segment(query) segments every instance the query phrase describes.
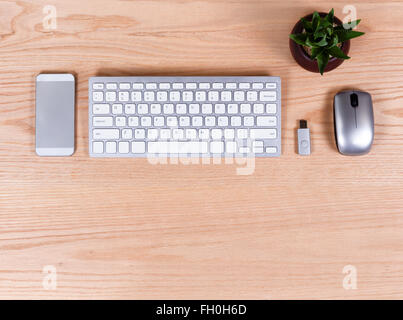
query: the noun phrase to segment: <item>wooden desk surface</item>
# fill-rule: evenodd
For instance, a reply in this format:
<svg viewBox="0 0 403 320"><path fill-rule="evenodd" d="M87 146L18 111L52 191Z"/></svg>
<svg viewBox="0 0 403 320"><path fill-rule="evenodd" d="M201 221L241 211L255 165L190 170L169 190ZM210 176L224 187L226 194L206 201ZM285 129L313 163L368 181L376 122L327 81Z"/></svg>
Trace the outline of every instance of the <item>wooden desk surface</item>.
<svg viewBox="0 0 403 320"><path fill-rule="evenodd" d="M356 1L358 17L363 19L359 29L367 34L352 41L351 60L322 77L303 70L292 59L288 46L288 34L298 18L314 10L327 11L334 5L337 16L342 17L345 1L219 1L157 1L63 0L11 1L0 1L0 298L212 298L256 299L317 298L403 298L403 36L403 1ZM253 175L236 175L238 165L186 165L182 164L152 165L146 160L124 159L94 159L88 157L88 78L95 75L279 75L283 82L283 155L275 159L257 159ZM76 153L70 158L40 158L35 155L35 75L48 72L74 72L77 82L77 106ZM337 152L333 137L332 98L340 89L356 88L372 92L375 111L375 139L371 154L359 157L344 157ZM296 136L297 120L306 117L311 129L313 153L309 158L296 155ZM51 32L43 28L43 9L50 1L57 9L57 29ZM343 267L353 265L357 271L357 290L343 289ZM57 273L57 290L43 289L43 267L53 265Z"/></svg>

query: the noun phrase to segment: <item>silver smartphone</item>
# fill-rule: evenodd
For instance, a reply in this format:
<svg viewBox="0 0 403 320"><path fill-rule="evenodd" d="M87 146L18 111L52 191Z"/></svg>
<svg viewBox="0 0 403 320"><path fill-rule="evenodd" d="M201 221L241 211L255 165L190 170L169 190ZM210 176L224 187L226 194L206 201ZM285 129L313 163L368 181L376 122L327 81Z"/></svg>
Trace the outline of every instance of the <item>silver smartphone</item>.
<svg viewBox="0 0 403 320"><path fill-rule="evenodd" d="M40 156L69 156L73 154L75 142L74 138L75 134L75 80L73 75L69 74L39 74L36 79L36 153Z"/></svg>

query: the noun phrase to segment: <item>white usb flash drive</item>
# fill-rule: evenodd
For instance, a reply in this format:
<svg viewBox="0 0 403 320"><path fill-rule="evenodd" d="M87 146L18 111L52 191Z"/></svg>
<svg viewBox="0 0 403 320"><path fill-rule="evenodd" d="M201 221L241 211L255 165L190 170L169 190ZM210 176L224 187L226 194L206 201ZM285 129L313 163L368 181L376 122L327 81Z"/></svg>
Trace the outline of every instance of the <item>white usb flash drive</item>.
<svg viewBox="0 0 403 320"><path fill-rule="evenodd" d="M308 127L307 129L307 121L305 120L300 120L300 127L298 130L298 153L301 155L310 155L310 132Z"/></svg>

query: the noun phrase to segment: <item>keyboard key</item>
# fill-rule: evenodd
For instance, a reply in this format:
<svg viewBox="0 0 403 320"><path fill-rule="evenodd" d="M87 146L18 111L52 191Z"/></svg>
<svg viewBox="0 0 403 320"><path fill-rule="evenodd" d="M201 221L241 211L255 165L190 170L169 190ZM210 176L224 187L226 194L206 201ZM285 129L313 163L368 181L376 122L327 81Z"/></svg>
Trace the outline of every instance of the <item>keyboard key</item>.
<svg viewBox="0 0 403 320"><path fill-rule="evenodd" d="M265 150L266 153L272 154L277 152L277 148L275 147L267 147Z"/></svg>
<svg viewBox="0 0 403 320"><path fill-rule="evenodd" d="M156 140L158 137L158 130L156 129L148 129L147 132L147 138L150 140Z"/></svg>
<svg viewBox="0 0 403 320"><path fill-rule="evenodd" d="M192 126L197 127L199 127L203 125L203 118L199 116L200 117L192 117Z"/></svg>
<svg viewBox="0 0 403 320"><path fill-rule="evenodd" d="M242 114L250 114L251 112L251 105L249 104L241 104L240 109Z"/></svg>
<svg viewBox="0 0 403 320"><path fill-rule="evenodd" d="M170 139L171 137L171 130L169 129L161 129L160 132L160 138L163 139Z"/></svg>
<svg viewBox="0 0 403 320"><path fill-rule="evenodd" d="M274 139L278 136L277 135L276 129L252 129L251 128L250 133L251 138L258 139Z"/></svg>
<svg viewBox="0 0 403 320"><path fill-rule="evenodd" d="M129 117L128 120L128 125L131 127L137 127L139 124L139 118L137 117Z"/></svg>
<svg viewBox="0 0 403 320"><path fill-rule="evenodd" d="M238 129L237 132L237 138L242 139L247 139L248 137L248 129Z"/></svg>
<svg viewBox="0 0 403 320"><path fill-rule="evenodd" d="M262 89L264 88L263 83L253 83L252 86L253 89Z"/></svg>
<svg viewBox="0 0 403 320"><path fill-rule="evenodd" d="M230 91L224 91L222 92L221 93L221 101L222 101L226 102L231 101L232 97L232 95Z"/></svg>
<svg viewBox="0 0 403 320"><path fill-rule="evenodd" d="M166 90L170 89L170 83L161 83L160 82L159 87L161 90Z"/></svg>
<svg viewBox="0 0 403 320"><path fill-rule="evenodd" d="M116 147L117 149L116 142L113 142L109 141L107 142L106 143L106 153L107 153L111 154L116 153Z"/></svg>
<svg viewBox="0 0 403 320"><path fill-rule="evenodd" d="M266 113L271 114L275 114L276 112L276 104L266 104Z"/></svg>
<svg viewBox="0 0 403 320"><path fill-rule="evenodd" d="M260 101L276 101L276 91L261 91L259 95L260 99Z"/></svg>
<svg viewBox="0 0 403 320"><path fill-rule="evenodd" d="M116 117L115 120L115 125L118 127L122 127L126 126L126 117Z"/></svg>
<svg viewBox="0 0 403 320"><path fill-rule="evenodd" d="M160 114L161 112L161 105L159 104L151 104L150 108L151 110L151 114Z"/></svg>
<svg viewBox="0 0 403 320"><path fill-rule="evenodd" d="M93 139L96 140L115 140L119 139L119 130L117 129L94 129L93 132Z"/></svg>
<svg viewBox="0 0 403 320"><path fill-rule="evenodd" d="M231 116L231 126L232 126L236 127L241 126L241 117L237 116L233 116L232 118Z"/></svg>
<svg viewBox="0 0 403 320"><path fill-rule="evenodd" d="M109 90L117 90L117 87L118 89L117 83L107 83L106 85L106 89Z"/></svg>
<svg viewBox="0 0 403 320"><path fill-rule="evenodd" d="M173 114L174 112L174 105L172 104L164 104L163 109L164 114Z"/></svg>
<svg viewBox="0 0 403 320"><path fill-rule="evenodd" d="M141 117L140 121L141 125L141 126L146 127L152 126L151 125L151 117Z"/></svg>
<svg viewBox="0 0 403 320"><path fill-rule="evenodd" d="M257 126L268 126L270 127L275 126L277 125L277 121L276 117L270 116L261 116L257 117Z"/></svg>
<svg viewBox="0 0 403 320"><path fill-rule="evenodd" d="M119 101L121 102L125 102L129 101L129 92L124 91L120 91L119 94Z"/></svg>
<svg viewBox="0 0 403 320"><path fill-rule="evenodd" d="M135 139L139 140L140 139L144 139L145 137L145 130L143 129L135 129L134 134Z"/></svg>
<svg viewBox="0 0 403 320"><path fill-rule="evenodd" d="M217 121L217 125L221 127L225 127L229 125L228 124L229 121L227 116L222 116L218 117Z"/></svg>
<svg viewBox="0 0 403 320"><path fill-rule="evenodd" d="M116 92L111 91L107 91L109 92L106 92L106 101L109 102L115 102L116 100Z"/></svg>
<svg viewBox="0 0 403 320"><path fill-rule="evenodd" d="M144 89L144 84L142 83L133 83L132 89L133 88L135 90L140 90Z"/></svg>
<svg viewBox="0 0 403 320"><path fill-rule="evenodd" d="M195 83L186 83L186 89L196 89L197 88L197 84Z"/></svg>
<svg viewBox="0 0 403 320"><path fill-rule="evenodd" d="M148 105L146 104L138 104L137 106L137 110L138 114L147 114L148 112Z"/></svg>
<svg viewBox="0 0 403 320"><path fill-rule="evenodd" d="M145 153L145 142L133 142L131 143L132 153L139 154Z"/></svg>
<svg viewBox="0 0 403 320"><path fill-rule="evenodd" d="M110 108L109 104L93 104L93 114L109 114L110 112Z"/></svg>
<svg viewBox="0 0 403 320"><path fill-rule="evenodd" d="M167 101L168 97L168 93L165 91L160 91L158 92L157 93L157 101L162 102L163 102Z"/></svg>
<svg viewBox="0 0 403 320"><path fill-rule="evenodd" d="M146 83L146 89L150 90L154 90L157 89L157 84L155 83Z"/></svg>
<svg viewBox="0 0 403 320"><path fill-rule="evenodd" d="M100 154L102 154L104 151L104 147L103 142L93 142L93 153Z"/></svg>
<svg viewBox="0 0 403 320"><path fill-rule="evenodd" d="M153 102L155 99L155 93L152 91L148 91L144 92L144 101L149 102Z"/></svg>
<svg viewBox="0 0 403 320"><path fill-rule="evenodd" d="M237 88L237 84L235 83L226 83L225 88L228 89L235 89Z"/></svg>
<svg viewBox="0 0 403 320"><path fill-rule="evenodd" d="M213 83L212 88L215 89L222 89L224 88L224 84L222 83Z"/></svg>
<svg viewBox="0 0 403 320"><path fill-rule="evenodd" d="M134 102L138 102L142 101L142 92L136 91L135 91L131 93L131 100Z"/></svg>
<svg viewBox="0 0 403 320"><path fill-rule="evenodd" d="M181 127L185 127L190 126L190 117L184 116L186 117L180 117L179 120L179 124Z"/></svg>
<svg viewBox="0 0 403 320"><path fill-rule="evenodd" d="M113 126L113 117L93 117L93 126L96 127L108 127Z"/></svg>
<svg viewBox="0 0 403 320"><path fill-rule="evenodd" d="M202 113L205 114L211 114L212 112L212 104L203 104L202 107Z"/></svg>
<svg viewBox="0 0 403 320"><path fill-rule="evenodd" d="M164 141L159 141L155 142L148 142L148 153L155 154L202 154L208 152L208 146L207 142L201 142L197 141L185 142L174 141L170 142Z"/></svg>
<svg viewBox="0 0 403 320"><path fill-rule="evenodd" d="M129 142L119 142L119 153L124 154L125 154L129 153Z"/></svg>
<svg viewBox="0 0 403 320"><path fill-rule="evenodd" d="M210 139L210 133L209 129L199 129L199 139L206 140Z"/></svg>
<svg viewBox="0 0 403 320"><path fill-rule="evenodd" d="M210 152L213 153L223 153L224 151L224 143L221 141L214 141L210 143Z"/></svg>
<svg viewBox="0 0 403 320"><path fill-rule="evenodd" d="M133 135L133 133L132 129L123 129L122 132L122 139L124 139L129 140L127 139L132 139Z"/></svg>
<svg viewBox="0 0 403 320"><path fill-rule="evenodd" d="M224 135L225 139L234 139L235 137L235 130L233 129L225 129L224 131Z"/></svg>
<svg viewBox="0 0 403 320"><path fill-rule="evenodd" d="M175 89L182 89L184 88L184 84L182 83L173 83L172 88Z"/></svg>
<svg viewBox="0 0 403 320"><path fill-rule="evenodd" d="M254 104L253 107L253 112L256 114L263 114L264 112L264 105L262 104Z"/></svg>
<svg viewBox="0 0 403 320"><path fill-rule="evenodd" d="M245 93L242 91L236 91L234 94L234 101L239 102L244 101L245 99Z"/></svg>
<svg viewBox="0 0 403 320"><path fill-rule="evenodd" d="M180 140L184 139L184 130L182 129L173 129L172 132L172 139L176 140Z"/></svg>
<svg viewBox="0 0 403 320"><path fill-rule="evenodd" d="M205 118L205 124L208 128L209 127L215 126L216 122L216 121L214 116L208 116L206 117Z"/></svg>
<svg viewBox="0 0 403 320"><path fill-rule="evenodd" d="M112 107L112 113L117 115L118 114L122 114L123 112L123 105L121 104L113 104Z"/></svg>
<svg viewBox="0 0 403 320"><path fill-rule="evenodd" d="M236 153L237 151L237 143L234 141L227 141L225 146L226 148L226 153Z"/></svg>
<svg viewBox="0 0 403 320"><path fill-rule="evenodd" d="M225 112L225 104L216 104L214 105L215 109L215 113L218 114L224 114Z"/></svg>
<svg viewBox="0 0 403 320"><path fill-rule="evenodd" d="M119 87L121 91L122 90L130 90L131 88L131 87L130 83L120 83Z"/></svg>
<svg viewBox="0 0 403 320"><path fill-rule="evenodd" d="M201 102L206 101L206 92L202 91L197 91L195 97L196 95L196 101Z"/></svg>
<svg viewBox="0 0 403 320"><path fill-rule="evenodd" d="M93 85L93 89L96 90L103 90L104 88L104 84L102 83L94 83Z"/></svg>
<svg viewBox="0 0 403 320"><path fill-rule="evenodd" d="M163 117L154 117L154 126L157 127L163 127L165 124L165 118Z"/></svg>
<svg viewBox="0 0 403 320"><path fill-rule="evenodd" d="M248 91L247 94L247 101L252 101L252 102L257 100L258 96L258 95L256 91Z"/></svg>
<svg viewBox="0 0 403 320"><path fill-rule="evenodd" d="M182 98L184 102L188 102L193 101L193 92L191 91L184 91L182 94Z"/></svg>
<svg viewBox="0 0 403 320"><path fill-rule="evenodd" d="M199 89L210 89L210 83L200 83L199 85Z"/></svg>
<svg viewBox="0 0 403 320"><path fill-rule="evenodd" d="M250 89L250 83L240 83L239 85L239 89Z"/></svg>
<svg viewBox="0 0 403 320"><path fill-rule="evenodd" d="M208 94L208 100L212 102L215 102L219 100L219 92L217 91L210 91Z"/></svg>
<svg viewBox="0 0 403 320"><path fill-rule="evenodd" d="M126 104L125 107L125 114L135 114L135 105L133 104Z"/></svg>
<svg viewBox="0 0 403 320"><path fill-rule="evenodd" d="M167 117L167 126L170 127L177 127L178 125L178 121L177 117Z"/></svg>
<svg viewBox="0 0 403 320"><path fill-rule="evenodd" d="M236 104L228 104L228 113L231 114L237 114L238 112L238 105Z"/></svg>
<svg viewBox="0 0 403 320"><path fill-rule="evenodd" d="M275 83L266 83L265 88L268 89L275 89L277 88L277 84Z"/></svg>
<svg viewBox="0 0 403 320"><path fill-rule="evenodd" d="M246 116L248 117L244 117L244 126L245 126L249 127L254 126L254 117L250 116Z"/></svg>
<svg viewBox="0 0 403 320"><path fill-rule="evenodd" d="M103 92L96 91L98 92L93 92L93 101L96 102L102 102L104 97L104 96Z"/></svg>
<svg viewBox="0 0 403 320"><path fill-rule="evenodd" d="M189 113L192 114L198 114L200 110L199 104L190 104L189 107Z"/></svg>
<svg viewBox="0 0 403 320"><path fill-rule="evenodd" d="M176 102L180 101L181 96L180 93L181 92L176 91L172 91L171 93L170 91L169 98L171 102Z"/></svg>
<svg viewBox="0 0 403 320"><path fill-rule="evenodd" d="M176 113L179 114L186 114L187 110L187 108L186 104L177 104L176 107Z"/></svg>
<svg viewBox="0 0 403 320"><path fill-rule="evenodd" d="M194 140L197 139L197 133L195 129L186 129L185 131L185 135L186 139Z"/></svg>
<svg viewBox="0 0 403 320"><path fill-rule="evenodd" d="M222 137L222 130L220 129L212 129L211 132L212 139L216 140L220 140Z"/></svg>

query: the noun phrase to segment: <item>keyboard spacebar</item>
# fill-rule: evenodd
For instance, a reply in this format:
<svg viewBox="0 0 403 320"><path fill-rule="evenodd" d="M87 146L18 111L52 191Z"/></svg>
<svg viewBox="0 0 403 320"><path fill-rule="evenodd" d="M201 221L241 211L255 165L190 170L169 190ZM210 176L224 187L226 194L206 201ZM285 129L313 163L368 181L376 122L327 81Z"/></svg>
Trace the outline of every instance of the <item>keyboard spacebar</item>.
<svg viewBox="0 0 403 320"><path fill-rule="evenodd" d="M151 154L199 154L208 152L208 142L197 142L199 141L191 142L169 141L170 142L164 141L158 141L154 142L148 142L148 153Z"/></svg>

